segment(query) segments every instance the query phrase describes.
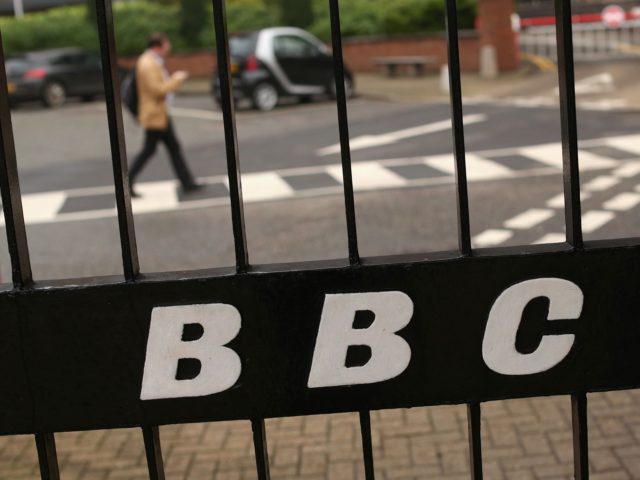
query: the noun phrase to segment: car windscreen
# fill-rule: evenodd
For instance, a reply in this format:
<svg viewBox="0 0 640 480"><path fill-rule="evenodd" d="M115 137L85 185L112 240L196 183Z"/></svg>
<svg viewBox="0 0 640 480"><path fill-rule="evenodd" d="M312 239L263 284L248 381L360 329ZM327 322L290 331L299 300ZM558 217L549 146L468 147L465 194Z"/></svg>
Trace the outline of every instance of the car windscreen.
<svg viewBox="0 0 640 480"><path fill-rule="evenodd" d="M256 45L257 35L253 34L249 35L236 35L229 38L229 45L230 55L234 57L247 57L254 54Z"/></svg>

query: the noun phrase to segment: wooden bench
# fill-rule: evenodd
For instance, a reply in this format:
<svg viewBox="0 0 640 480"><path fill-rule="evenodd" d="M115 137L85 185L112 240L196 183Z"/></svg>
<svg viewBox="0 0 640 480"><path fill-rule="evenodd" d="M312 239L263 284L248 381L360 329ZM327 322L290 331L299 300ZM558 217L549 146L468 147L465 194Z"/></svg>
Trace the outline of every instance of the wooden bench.
<svg viewBox="0 0 640 480"><path fill-rule="evenodd" d="M412 76L419 76L423 74L426 66L435 64L436 62L434 57L422 56L391 56L387 57L380 57L373 60L375 64L383 68L388 76L391 77L395 76L399 67L408 67Z"/></svg>

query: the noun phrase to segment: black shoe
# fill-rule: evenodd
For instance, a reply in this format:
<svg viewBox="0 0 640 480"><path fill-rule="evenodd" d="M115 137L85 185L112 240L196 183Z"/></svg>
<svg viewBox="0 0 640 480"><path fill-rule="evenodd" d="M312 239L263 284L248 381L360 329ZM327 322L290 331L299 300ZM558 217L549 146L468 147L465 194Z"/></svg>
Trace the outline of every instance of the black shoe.
<svg viewBox="0 0 640 480"><path fill-rule="evenodd" d="M185 193L195 193L195 192L203 190L205 187L205 185L200 183L193 183L182 187L182 191Z"/></svg>

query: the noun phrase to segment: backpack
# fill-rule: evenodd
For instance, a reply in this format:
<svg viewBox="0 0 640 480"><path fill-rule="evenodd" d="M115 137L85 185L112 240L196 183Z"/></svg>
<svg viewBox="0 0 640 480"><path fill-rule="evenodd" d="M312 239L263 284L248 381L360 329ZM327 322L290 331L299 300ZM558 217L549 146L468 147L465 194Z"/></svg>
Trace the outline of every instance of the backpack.
<svg viewBox="0 0 640 480"><path fill-rule="evenodd" d="M121 87L121 98L123 103L132 115L137 118L138 114L138 91L137 86L135 68L123 79Z"/></svg>

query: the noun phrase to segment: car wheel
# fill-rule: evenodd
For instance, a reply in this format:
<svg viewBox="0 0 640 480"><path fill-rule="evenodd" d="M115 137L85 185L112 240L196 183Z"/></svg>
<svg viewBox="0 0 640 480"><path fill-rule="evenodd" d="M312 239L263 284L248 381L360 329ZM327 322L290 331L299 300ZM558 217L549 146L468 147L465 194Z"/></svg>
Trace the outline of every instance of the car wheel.
<svg viewBox="0 0 640 480"><path fill-rule="evenodd" d="M353 82L351 78L345 76L344 81L346 98L349 99L353 98L354 95ZM335 79L330 79L328 89L328 93L333 100L337 97Z"/></svg>
<svg viewBox="0 0 640 480"><path fill-rule="evenodd" d="M277 89L270 83L264 82L259 84L253 89L252 98L254 108L263 111L269 111L275 108L278 104L279 96Z"/></svg>
<svg viewBox="0 0 640 480"><path fill-rule="evenodd" d="M44 88L43 95L43 101L46 106L52 108L56 108L61 106L65 103L66 99L66 90L63 84L59 82L55 81L51 81L46 84Z"/></svg>

